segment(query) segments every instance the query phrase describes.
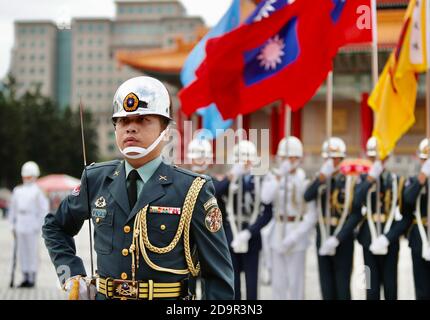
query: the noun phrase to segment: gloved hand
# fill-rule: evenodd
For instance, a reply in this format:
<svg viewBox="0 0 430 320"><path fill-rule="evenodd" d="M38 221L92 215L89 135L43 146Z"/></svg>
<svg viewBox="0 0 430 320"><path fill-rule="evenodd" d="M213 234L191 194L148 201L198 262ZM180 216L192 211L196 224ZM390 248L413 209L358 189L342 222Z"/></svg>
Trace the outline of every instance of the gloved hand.
<svg viewBox="0 0 430 320"><path fill-rule="evenodd" d="M336 249L339 244L339 240L334 236L330 236L321 246L319 250L319 255L324 256L334 256L336 252Z"/></svg>
<svg viewBox="0 0 430 320"><path fill-rule="evenodd" d="M288 160L283 160L279 168L279 172L281 176L284 176L288 174L293 168L290 161Z"/></svg>
<svg viewBox="0 0 430 320"><path fill-rule="evenodd" d="M381 161L380 160L376 160L378 161L375 161L370 169L369 174L369 176L376 180L381 174L384 169L384 168Z"/></svg>
<svg viewBox="0 0 430 320"><path fill-rule="evenodd" d="M427 261L430 261L430 247L427 245L423 245L422 248L422 258Z"/></svg>
<svg viewBox="0 0 430 320"><path fill-rule="evenodd" d="M325 161L321 167L320 172L320 173L326 177L328 177L332 175L335 171L334 163L332 159L329 159Z"/></svg>
<svg viewBox="0 0 430 320"><path fill-rule="evenodd" d="M233 240L231 244L232 250L236 253L246 253L248 250L248 242L251 237L251 232L250 234L249 230L245 229L238 233L238 234Z"/></svg>
<svg viewBox="0 0 430 320"><path fill-rule="evenodd" d="M230 174L234 176L234 177L238 177L244 175L246 173L246 169L245 164L239 163L233 165L230 171Z"/></svg>
<svg viewBox="0 0 430 320"><path fill-rule="evenodd" d="M375 255L386 255L388 252L389 241L386 237L385 235L381 235L371 243L370 247L370 251Z"/></svg>
<svg viewBox="0 0 430 320"><path fill-rule="evenodd" d="M277 191L279 187L279 182L273 174L270 173L264 177L261 189L261 197L260 199L262 204L268 204L272 203L276 195L277 195Z"/></svg>
<svg viewBox="0 0 430 320"><path fill-rule="evenodd" d="M64 288L67 294L69 300L95 300L95 296L97 291L95 286L92 284L87 285L87 282L85 278L79 275L69 278L65 283Z"/></svg>
<svg viewBox="0 0 430 320"><path fill-rule="evenodd" d="M291 233L285 237L282 242L282 248L285 253L289 252L295 245L297 242L297 236L293 233Z"/></svg>
<svg viewBox="0 0 430 320"><path fill-rule="evenodd" d="M421 168L421 172L427 177L429 177L430 175L430 159L427 159L423 164Z"/></svg>

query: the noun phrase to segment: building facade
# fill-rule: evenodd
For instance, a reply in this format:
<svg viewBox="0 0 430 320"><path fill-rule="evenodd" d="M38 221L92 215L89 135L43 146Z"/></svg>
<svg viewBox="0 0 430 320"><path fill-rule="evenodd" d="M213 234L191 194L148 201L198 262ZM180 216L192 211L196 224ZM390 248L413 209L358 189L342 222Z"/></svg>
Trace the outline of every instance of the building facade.
<svg viewBox="0 0 430 320"><path fill-rule="evenodd" d="M77 109L81 100L86 110L91 110L97 125L100 159L108 159L118 155L111 118L113 95L120 84L128 78L141 75L140 72L117 62L116 55L119 51L127 51L175 47L179 38L187 42L197 41L198 30L205 25L201 18L188 16L183 5L178 0L155 1L151 0L133 1L116 1L116 12L114 18L74 18L69 28L60 28L51 21L15 21L15 38L10 68L10 72L17 80L19 94L39 86L42 94L54 98L61 107L70 106Z"/></svg>

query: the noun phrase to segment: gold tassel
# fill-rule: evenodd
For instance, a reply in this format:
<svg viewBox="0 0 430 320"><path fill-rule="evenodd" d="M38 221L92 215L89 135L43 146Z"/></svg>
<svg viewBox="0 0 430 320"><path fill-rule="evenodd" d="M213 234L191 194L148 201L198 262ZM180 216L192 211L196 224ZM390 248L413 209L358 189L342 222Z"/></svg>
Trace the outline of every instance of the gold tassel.
<svg viewBox="0 0 430 320"><path fill-rule="evenodd" d="M71 280L73 281L72 286L68 299L69 300L79 300L79 289L80 283L79 278Z"/></svg>

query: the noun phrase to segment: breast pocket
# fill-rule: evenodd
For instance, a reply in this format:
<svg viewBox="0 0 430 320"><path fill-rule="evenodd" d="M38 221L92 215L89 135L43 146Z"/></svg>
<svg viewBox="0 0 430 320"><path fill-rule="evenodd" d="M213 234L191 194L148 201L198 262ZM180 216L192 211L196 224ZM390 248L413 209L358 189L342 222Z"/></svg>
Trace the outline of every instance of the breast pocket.
<svg viewBox="0 0 430 320"><path fill-rule="evenodd" d="M95 230L94 235L94 246L97 253L102 254L110 254L113 249L113 210L106 210L106 212L99 211L101 212L94 211L98 209L92 209L92 218Z"/></svg>
<svg viewBox="0 0 430 320"><path fill-rule="evenodd" d="M178 228L181 215L163 214L151 213L147 213L147 221L148 237L151 243L155 246L160 247L164 247L170 244L174 238L176 234Z"/></svg>

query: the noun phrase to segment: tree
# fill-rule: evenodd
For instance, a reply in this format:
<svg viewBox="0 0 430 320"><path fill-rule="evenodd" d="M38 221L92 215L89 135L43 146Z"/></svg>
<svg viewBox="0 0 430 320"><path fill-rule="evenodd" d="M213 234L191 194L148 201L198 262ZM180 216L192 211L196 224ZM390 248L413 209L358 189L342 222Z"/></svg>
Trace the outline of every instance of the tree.
<svg viewBox="0 0 430 320"><path fill-rule="evenodd" d="M83 163L79 111L74 111L69 108L62 110L49 98L43 96L38 88L33 91L28 91L18 98L16 96L16 81L10 77L5 84L5 89L0 92L0 140L2 144L0 151L0 186L6 186L10 188L20 182L20 168L25 161L32 160L39 164L42 175L53 173L65 173L79 178L83 169ZM92 119L91 113L85 112L84 116L85 126L85 134L87 158L97 162L97 134Z"/></svg>

